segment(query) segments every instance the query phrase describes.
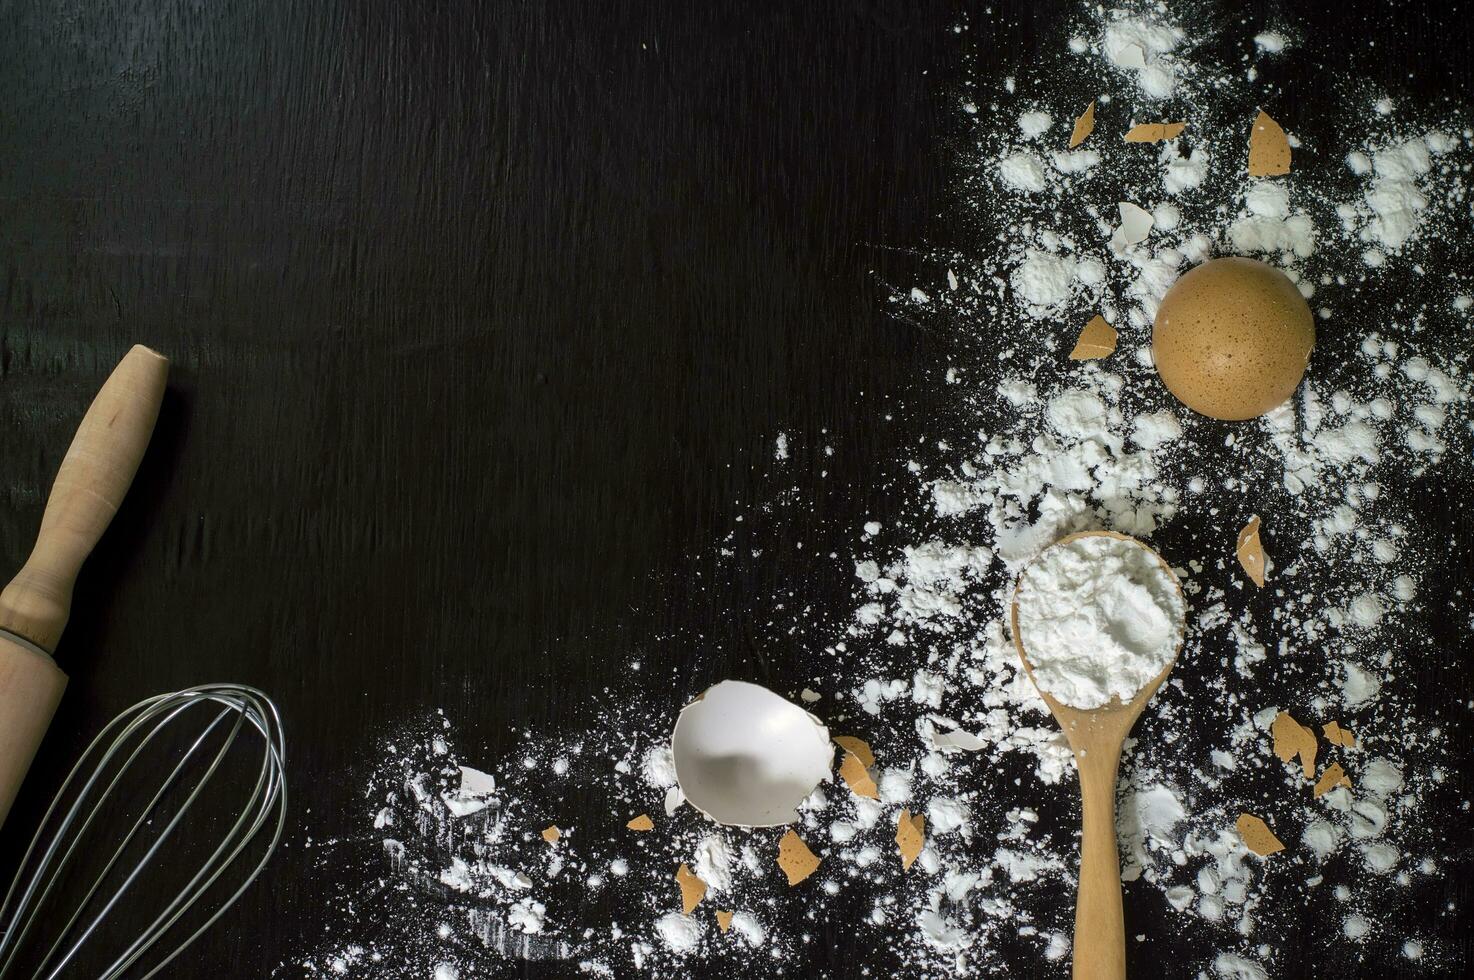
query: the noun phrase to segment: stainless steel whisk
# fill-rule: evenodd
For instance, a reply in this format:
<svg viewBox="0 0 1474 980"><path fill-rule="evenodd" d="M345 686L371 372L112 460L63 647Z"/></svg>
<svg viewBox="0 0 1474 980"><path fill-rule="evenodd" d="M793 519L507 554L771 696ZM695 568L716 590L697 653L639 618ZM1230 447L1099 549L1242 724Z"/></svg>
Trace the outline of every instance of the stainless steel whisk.
<svg viewBox="0 0 1474 980"><path fill-rule="evenodd" d="M262 744L255 781L237 818L206 858L158 914L97 976L101 979L156 976L223 915L259 875L281 839L286 818L285 745L279 714L269 697L253 687L213 683L150 698L124 711L103 729L70 772L34 836L0 908L0 980L23 976L46 980L62 976L90 940L96 943L107 919L150 864L166 853L165 846L243 735L259 734ZM150 761L144 750L196 709L215 712L144 806L81 899L58 933L43 929L42 909L77 856L106 851L83 843L98 816L135 764ZM207 895L232 868L242 876L235 888L227 878L215 909L205 917ZM176 809L159 805L172 790L183 797ZM161 823L162 829L150 844L140 834ZM139 770L133 778L147 779L159 770ZM130 845L144 852L124 860ZM159 945L177 927L181 936ZM49 942L39 961L28 961Z"/></svg>

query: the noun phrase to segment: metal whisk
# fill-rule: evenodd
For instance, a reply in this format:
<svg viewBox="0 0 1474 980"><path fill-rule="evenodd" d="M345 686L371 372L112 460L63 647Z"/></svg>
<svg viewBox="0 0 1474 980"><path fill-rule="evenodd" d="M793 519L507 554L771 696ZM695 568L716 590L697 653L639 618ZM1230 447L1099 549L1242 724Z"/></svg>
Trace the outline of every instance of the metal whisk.
<svg viewBox="0 0 1474 980"><path fill-rule="evenodd" d="M68 775L29 846L0 908L0 980L24 976L54 980L76 964L83 947L99 945L105 922L152 863L167 855L166 844L217 774L241 736L259 735L262 743L254 784L236 819L184 885L174 892L157 916L130 941L112 936L113 944L128 944L95 976L107 980L127 976L154 977L222 916L260 873L281 839L286 818L285 745L279 714L271 699L253 687L214 683L150 698L125 711L103 728ZM91 883L83 879L83 897L59 931L41 928L54 917L41 914L64 875L110 848L92 826L107 805L124 805L114 794L126 777L141 781L159 778L159 784ZM182 730L189 745L175 766L150 767L148 750L165 751ZM111 953L97 954L89 947L88 960L103 963ZM201 728L180 728L187 717ZM146 839L153 827L161 827L152 843ZM219 881L234 868L239 877ZM96 830L105 831L106 817Z"/></svg>

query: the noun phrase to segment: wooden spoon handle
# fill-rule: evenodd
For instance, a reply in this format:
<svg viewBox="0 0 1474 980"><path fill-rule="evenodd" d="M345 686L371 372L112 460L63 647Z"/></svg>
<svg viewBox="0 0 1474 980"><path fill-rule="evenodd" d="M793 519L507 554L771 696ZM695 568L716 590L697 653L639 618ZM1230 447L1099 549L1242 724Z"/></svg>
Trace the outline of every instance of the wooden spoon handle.
<svg viewBox="0 0 1474 980"><path fill-rule="evenodd" d="M1082 793L1082 848L1076 911L1072 975L1075 980L1122 980L1126 977L1124 923L1115 814L1115 784L1119 761L1119 747L1114 755L1097 751L1077 757Z"/></svg>
<svg viewBox="0 0 1474 980"><path fill-rule="evenodd" d="M63 461L49 497L34 550L23 569L0 595L0 629L20 636L48 653L54 650L70 614L72 592L79 569L108 526L133 480L157 420L167 378L168 360L144 346L134 346L113 371L88 410Z"/></svg>

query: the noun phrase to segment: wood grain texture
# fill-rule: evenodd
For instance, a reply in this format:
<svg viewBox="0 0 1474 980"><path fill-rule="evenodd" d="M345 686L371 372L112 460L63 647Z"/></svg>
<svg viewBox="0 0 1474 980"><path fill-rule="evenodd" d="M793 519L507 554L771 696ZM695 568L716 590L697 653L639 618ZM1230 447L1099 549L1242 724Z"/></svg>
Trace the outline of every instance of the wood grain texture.
<svg viewBox="0 0 1474 980"><path fill-rule="evenodd" d="M360 768L381 736L436 707L461 726L466 751L492 759L515 745L514 729L585 724L630 651L641 651L652 689L673 701L733 673L781 686L803 682L799 647L758 643L752 600L805 580L816 604L849 602L846 570L816 571L813 556L851 550L857 526L895 512L902 490L883 477L928 430L925 409L945 363L946 337L885 313L886 283L912 283L920 246L946 247L946 168L964 59L983 87L996 86L1075 9L1059 2L975 7L961 36L954 3L538 3L160 0L120 4L4 0L0 69L0 568L22 564L76 419L129 343L149 342L176 365L157 431L132 493L82 575L58 659L74 680L14 821L37 818L45 793L104 721L140 697L217 678L259 684L281 701L288 731L294 827L266 882L192 952L180 976L267 976L333 929L319 846L364 826ZM1469 85L1470 27L1455 13L1355 0L1293 12L1307 40L1264 72L1293 79L1305 106L1340 105L1339 71L1427 99ZM1161 937L1132 976L1170 976L1191 955L1169 908L1140 902L1126 914L1127 933ZM839 921L812 924L806 975L832 977L877 954ZM782 430L799 446L835 445L835 457L775 465L770 440ZM1435 517L1470 537L1458 496L1421 484ZM1428 885L1416 908L1469 907L1468 884ZM1463 943L1459 917L1419 912L1409 929ZM1309 975L1293 923L1278 935L1284 976ZM1452 561L1428 602L1452 602L1469 569ZM1314 956L1352 976L1369 969L1350 948ZM764 555L733 570L712 555L715 542ZM1430 707L1453 715L1468 689L1429 691ZM1042 961L1023 937L1001 941L1028 972ZM1234 15L1269 24L1280 8L1261 2ZM1065 809L1048 833L1070 834L1076 814ZM0 840L0 875L21 843ZM1022 899L1043 915L1060 896Z"/></svg>

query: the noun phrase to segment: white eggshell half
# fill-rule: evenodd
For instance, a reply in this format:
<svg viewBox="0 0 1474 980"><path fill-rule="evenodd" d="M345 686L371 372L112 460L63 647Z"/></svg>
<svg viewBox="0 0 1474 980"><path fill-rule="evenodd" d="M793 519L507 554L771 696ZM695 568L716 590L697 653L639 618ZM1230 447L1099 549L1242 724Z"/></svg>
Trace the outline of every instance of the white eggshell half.
<svg viewBox="0 0 1474 980"><path fill-rule="evenodd" d="M671 739L678 785L690 803L719 824L752 827L782 826L798 819L797 807L831 772L834 750L826 727L807 711L760 685L738 681L724 681L707 690L702 698L688 705L680 714Z"/></svg>

